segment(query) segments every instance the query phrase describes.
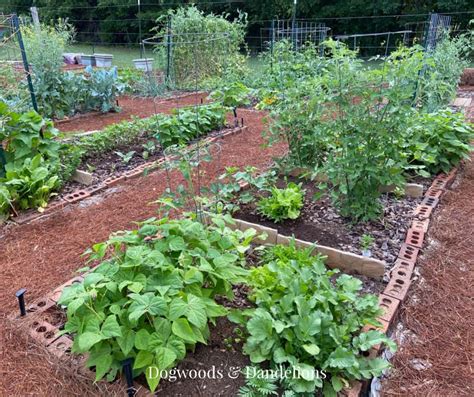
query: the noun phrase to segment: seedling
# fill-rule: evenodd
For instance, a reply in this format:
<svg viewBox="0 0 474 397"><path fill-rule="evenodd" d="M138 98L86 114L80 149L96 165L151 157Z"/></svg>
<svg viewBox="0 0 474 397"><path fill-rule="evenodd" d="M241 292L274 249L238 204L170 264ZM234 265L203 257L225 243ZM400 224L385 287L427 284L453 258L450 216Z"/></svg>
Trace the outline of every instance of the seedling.
<svg viewBox="0 0 474 397"><path fill-rule="evenodd" d="M146 143L141 146L145 149L144 150L142 153L142 155L143 159L147 160L152 153L156 150L156 146L155 142L151 141L147 141Z"/></svg>
<svg viewBox="0 0 474 397"><path fill-rule="evenodd" d="M361 237L360 243L363 257L364 256L370 257L372 255L371 253L371 249L373 246L375 240L371 235L365 234Z"/></svg>
<svg viewBox="0 0 474 397"><path fill-rule="evenodd" d="M125 154L121 152L116 151L115 154L121 158L122 162L122 163L127 164L130 162L136 152L134 151L130 151Z"/></svg>

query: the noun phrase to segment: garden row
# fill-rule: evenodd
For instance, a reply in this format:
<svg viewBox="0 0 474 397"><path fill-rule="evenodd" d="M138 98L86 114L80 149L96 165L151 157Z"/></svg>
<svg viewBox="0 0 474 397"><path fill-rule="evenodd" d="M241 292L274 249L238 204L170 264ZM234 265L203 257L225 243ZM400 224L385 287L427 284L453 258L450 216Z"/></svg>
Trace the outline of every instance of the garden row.
<svg viewBox="0 0 474 397"><path fill-rule="evenodd" d="M112 125L96 133L61 141L52 124L33 112L21 115L9 110L5 104L0 105L1 116L4 121L1 138L4 143L4 172L0 175L2 182L0 200L0 213L5 215L29 208L38 208L43 211L52 195L62 187L65 198L71 191L69 181L79 166L94 171L94 167L104 163L102 173L98 174L94 184L105 182L111 179L115 179L139 165L146 166L146 162L163 156L163 150L174 145L182 145L213 132L219 133L225 126L225 115L228 109L218 102L176 110L172 115L158 114L145 119L136 119ZM108 164L108 159L114 153L121 158L118 163ZM133 157L140 157L135 161L129 165ZM119 151L123 148L128 149L125 153ZM138 150L129 150L133 146Z"/></svg>

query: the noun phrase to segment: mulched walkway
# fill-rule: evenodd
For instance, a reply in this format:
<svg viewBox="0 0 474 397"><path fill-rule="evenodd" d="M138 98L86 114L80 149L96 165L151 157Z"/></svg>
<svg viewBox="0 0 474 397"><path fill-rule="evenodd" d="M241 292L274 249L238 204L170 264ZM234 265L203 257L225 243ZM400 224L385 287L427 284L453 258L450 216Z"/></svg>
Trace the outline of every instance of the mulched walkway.
<svg viewBox="0 0 474 397"><path fill-rule="evenodd" d="M0 333L0 380L0 395L23 396L30 394L39 395L105 395L88 380L77 380L76 374L57 367L54 359L35 348L12 330L4 318L16 308L15 291L23 287L28 288L27 297L28 302L43 296L73 276L75 270L82 267L84 260L80 255L94 243L105 240L111 232L135 227L133 222L157 215L157 206L150 203L158 198L167 186L165 172L161 171L136 179L131 179L97 196L65 208L61 211L39 221L9 228L0 239L0 322L2 327ZM261 168L268 166L273 157L282 155L287 149L283 144L262 150L265 141L261 135L264 125L262 119L265 114L260 112L241 110L242 115L248 128L241 134L222 139L220 158L203 166L205 171L204 184L213 180L224 171L225 167L252 165ZM182 182L178 175L172 175L174 185Z"/></svg>
<svg viewBox="0 0 474 397"><path fill-rule="evenodd" d="M401 347L392 360L394 367L389 376L383 383L383 396L474 396L474 374L473 363L474 351L473 336L474 325L473 294L474 276L474 242L473 238L474 212L474 152L470 161L466 162L450 190L444 195L432 221L428 235L428 245L419 264L419 277L412 286L402 309L400 321L395 334ZM471 121L474 121L474 105L466 113Z"/></svg>
<svg viewBox="0 0 474 397"><path fill-rule="evenodd" d="M119 107L121 108L120 112L112 112L106 113L94 112L87 114L82 114L74 117L66 121L57 122L54 126L62 132L87 131L99 130L109 125L117 123L121 121L132 119L134 117L144 118L149 117L157 113L169 113L174 109L178 107L196 105L201 104L201 98L203 102L208 95L203 93L196 93L183 96L185 97L158 98L146 98L123 96L118 99Z"/></svg>

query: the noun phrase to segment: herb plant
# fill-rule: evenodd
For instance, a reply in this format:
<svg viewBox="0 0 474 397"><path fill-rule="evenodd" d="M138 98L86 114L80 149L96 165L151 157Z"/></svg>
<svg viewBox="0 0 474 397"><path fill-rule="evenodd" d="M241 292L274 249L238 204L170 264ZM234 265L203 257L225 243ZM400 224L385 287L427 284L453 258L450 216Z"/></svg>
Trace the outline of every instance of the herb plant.
<svg viewBox="0 0 474 397"><path fill-rule="evenodd" d="M58 303L67 306L67 321L63 332L74 335L73 353L88 353L87 366L95 368L97 381L105 376L110 380L114 379L121 368L121 360L130 357L134 359L134 376L145 374L150 388L154 391L160 381L150 376L149 367L157 367L161 370L170 368L183 359L188 349L193 349L197 343L206 343L209 333L208 323L214 323L216 318L226 314L227 310L215 302L216 295L232 296L232 285L243 281L247 273L244 256L256 231L233 231L225 226L226 222L233 223L232 218L213 216L210 225L205 226L191 217L178 220L152 219L139 223L139 230L115 233L108 241L93 246L88 252L91 260L101 263L86 275L83 282L65 289Z"/></svg>
<svg viewBox="0 0 474 397"><path fill-rule="evenodd" d="M304 192L301 188L301 184L298 185L290 181L285 189L280 189L274 186L271 190L271 195L268 197L260 199L257 205L258 210L261 214L277 223L287 219L296 219L300 216L300 211L303 206Z"/></svg>
<svg viewBox="0 0 474 397"><path fill-rule="evenodd" d="M363 251L369 250L373 245L375 240L372 236L367 234L363 234L361 238L360 246Z"/></svg>

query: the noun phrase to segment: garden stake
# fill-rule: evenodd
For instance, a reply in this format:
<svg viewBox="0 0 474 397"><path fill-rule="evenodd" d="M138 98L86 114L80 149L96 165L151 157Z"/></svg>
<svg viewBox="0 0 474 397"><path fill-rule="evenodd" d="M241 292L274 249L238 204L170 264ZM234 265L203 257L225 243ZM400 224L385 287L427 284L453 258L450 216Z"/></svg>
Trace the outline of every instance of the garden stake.
<svg viewBox="0 0 474 397"><path fill-rule="evenodd" d="M124 373L126 378L127 386L127 391L128 397L133 397L135 396L135 392L133 379L132 368L132 363L133 359L132 358L128 358L122 362Z"/></svg>
<svg viewBox="0 0 474 397"><path fill-rule="evenodd" d="M19 290L15 294L18 299L19 307L21 316L25 316L26 314L25 304L24 295L26 293L26 289L24 288L23 288Z"/></svg>

